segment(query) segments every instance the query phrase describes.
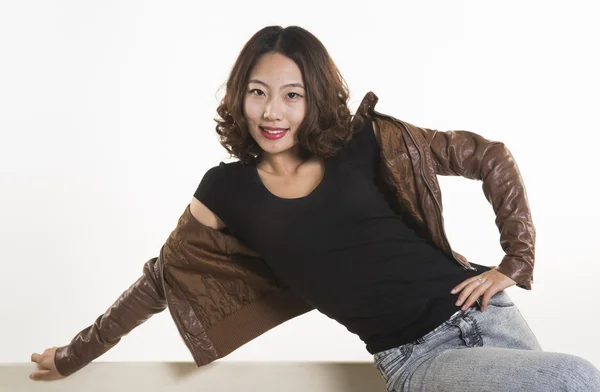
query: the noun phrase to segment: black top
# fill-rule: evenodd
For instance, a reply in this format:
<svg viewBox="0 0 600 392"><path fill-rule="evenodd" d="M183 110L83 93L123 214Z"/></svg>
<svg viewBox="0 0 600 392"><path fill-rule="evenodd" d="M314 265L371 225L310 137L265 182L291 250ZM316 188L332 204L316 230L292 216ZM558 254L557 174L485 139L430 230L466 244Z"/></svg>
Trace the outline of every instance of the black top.
<svg viewBox="0 0 600 392"><path fill-rule="evenodd" d="M458 262L418 235L392 209L385 199L391 197L382 182L379 171L380 153L370 119L365 119L365 125L341 152L325 161L325 174L319 185L306 197L286 199L275 196L263 185L255 164L221 163L207 171L194 196L224 221L231 234L258 252L278 277L322 313L339 322L362 339L371 354L413 341L434 329L460 309L454 303L458 295L449 293L451 289L467 278L477 275L490 268L474 264L478 271L466 271Z"/></svg>

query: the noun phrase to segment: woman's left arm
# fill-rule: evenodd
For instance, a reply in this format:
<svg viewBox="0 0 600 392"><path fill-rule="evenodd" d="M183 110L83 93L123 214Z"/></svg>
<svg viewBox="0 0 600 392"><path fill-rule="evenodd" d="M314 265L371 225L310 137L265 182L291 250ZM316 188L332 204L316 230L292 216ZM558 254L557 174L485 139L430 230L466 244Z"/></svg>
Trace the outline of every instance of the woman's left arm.
<svg viewBox="0 0 600 392"><path fill-rule="evenodd" d="M496 217L495 221L500 233L500 244L506 254L498 267L463 282L454 288L453 293L463 290L458 299L464 303L463 310L472 305L483 294L482 311L486 307L489 300L495 293L515 284L530 291L533 278L536 233L533 223L524 183L514 157L504 143L486 139L480 135L467 131L448 131L444 132L417 127L425 139L438 175L456 175L483 181L482 188L487 200L492 204Z"/></svg>

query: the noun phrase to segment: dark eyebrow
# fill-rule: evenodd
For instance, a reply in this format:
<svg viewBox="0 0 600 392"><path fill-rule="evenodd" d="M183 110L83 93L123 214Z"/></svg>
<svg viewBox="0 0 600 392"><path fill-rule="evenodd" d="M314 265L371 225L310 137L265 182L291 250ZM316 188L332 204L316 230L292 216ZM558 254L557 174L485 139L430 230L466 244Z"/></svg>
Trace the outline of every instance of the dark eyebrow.
<svg viewBox="0 0 600 392"><path fill-rule="evenodd" d="M285 85L282 87L298 87L304 89L304 86L300 83L292 83L290 84ZM268 88L267 84L257 79L252 79L247 83L255 83L263 85Z"/></svg>

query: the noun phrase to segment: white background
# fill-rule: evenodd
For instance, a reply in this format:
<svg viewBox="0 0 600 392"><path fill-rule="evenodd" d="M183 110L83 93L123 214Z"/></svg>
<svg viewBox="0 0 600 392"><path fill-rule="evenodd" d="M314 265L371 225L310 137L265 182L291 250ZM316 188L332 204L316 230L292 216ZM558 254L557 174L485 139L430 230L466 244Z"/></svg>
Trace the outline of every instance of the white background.
<svg viewBox="0 0 600 392"><path fill-rule="evenodd" d="M597 338L600 291L597 210L599 74L597 13L590 2L375 1L303 1L165 2L141 1L2 1L0 8L0 243L2 272L0 276L0 362L28 362L31 352L68 343L77 332L91 324L141 274L143 262L156 255L192 196L205 171L229 157L217 140L213 118L229 72L243 44L259 29L268 25L300 25L322 40L350 86L352 113L366 92L373 91L380 99L377 110L417 125L441 130L466 129L505 143L515 155L526 184L538 236L533 291L513 287L508 290L546 350L580 355L600 367L600 345ZM225 360L315 360L353 361L372 360L361 341L340 325L315 311L283 324L232 353ZM447 229L453 248L479 264L498 265L503 255L492 209L483 196L480 182L459 178L441 178ZM103 361L191 361L167 310L143 324L99 360Z"/></svg>

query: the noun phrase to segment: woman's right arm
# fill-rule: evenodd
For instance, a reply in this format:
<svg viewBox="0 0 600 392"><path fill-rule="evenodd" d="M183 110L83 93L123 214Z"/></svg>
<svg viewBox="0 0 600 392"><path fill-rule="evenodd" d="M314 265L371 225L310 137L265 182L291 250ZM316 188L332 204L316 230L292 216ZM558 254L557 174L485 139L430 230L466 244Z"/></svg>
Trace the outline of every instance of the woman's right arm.
<svg viewBox="0 0 600 392"><path fill-rule="evenodd" d="M113 305L90 326L77 334L67 346L47 348L43 353L32 353L30 360L37 364L38 369L29 375L31 379L48 381L63 378L79 370L107 351L119 342L121 338L153 315L165 309L167 305L163 290L159 268L156 264L157 258L153 258L145 263L142 276L122 294ZM203 225L219 230L225 228L224 222L203 204L194 197L190 204L190 211L196 220Z"/></svg>
<svg viewBox="0 0 600 392"><path fill-rule="evenodd" d="M163 288L160 267L157 263L158 257L151 259L144 264L142 276L126 290L121 295L105 312L96 319L94 323L77 334L68 345L45 350L43 354L32 353L31 361L37 363L39 369L31 374L30 378L34 380L53 380L67 376L79 370L116 345L122 337L154 315L164 310L167 305Z"/></svg>

